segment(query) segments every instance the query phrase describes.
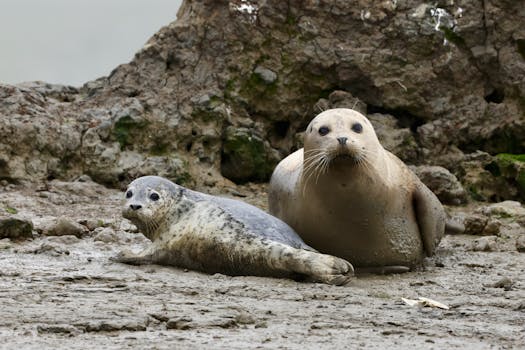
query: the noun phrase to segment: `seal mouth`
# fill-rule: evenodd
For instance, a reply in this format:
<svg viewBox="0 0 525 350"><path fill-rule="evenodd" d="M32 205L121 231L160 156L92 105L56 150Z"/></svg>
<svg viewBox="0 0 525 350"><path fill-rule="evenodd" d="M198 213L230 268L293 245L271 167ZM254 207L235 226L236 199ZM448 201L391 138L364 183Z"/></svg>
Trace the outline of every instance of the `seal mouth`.
<svg viewBox="0 0 525 350"><path fill-rule="evenodd" d="M341 153L336 155L330 160L331 165L332 164L337 164L354 165L359 163L357 158L354 156L350 154L346 153Z"/></svg>

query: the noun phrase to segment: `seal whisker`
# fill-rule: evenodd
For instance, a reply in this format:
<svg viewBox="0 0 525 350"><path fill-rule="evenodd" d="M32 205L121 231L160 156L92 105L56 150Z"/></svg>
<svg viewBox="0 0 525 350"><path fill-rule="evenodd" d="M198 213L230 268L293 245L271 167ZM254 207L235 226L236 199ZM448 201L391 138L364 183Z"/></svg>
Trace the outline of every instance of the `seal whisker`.
<svg viewBox="0 0 525 350"><path fill-rule="evenodd" d="M320 154L314 157L308 157L308 164L305 164L303 171L303 197L305 194L304 188L305 189L308 182L312 176L316 175L316 183L320 171L322 167L324 162L327 162L328 157L324 151L323 154Z"/></svg>

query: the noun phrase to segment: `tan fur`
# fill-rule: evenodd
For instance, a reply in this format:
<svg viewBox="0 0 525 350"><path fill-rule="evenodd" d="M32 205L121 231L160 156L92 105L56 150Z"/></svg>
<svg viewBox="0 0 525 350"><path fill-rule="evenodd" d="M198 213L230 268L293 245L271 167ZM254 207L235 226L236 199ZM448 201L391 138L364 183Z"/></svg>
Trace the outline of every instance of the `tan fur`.
<svg viewBox="0 0 525 350"><path fill-rule="evenodd" d="M306 243L324 253L342 257L358 267L405 266L411 268L421 263L424 255L432 255L444 232L445 220L444 211L438 199L397 157L383 148L379 142L371 124L365 116L351 109L333 109L325 111L312 120L305 133L304 147L281 161L273 173L269 190L269 202L270 212L290 225ZM355 132L351 127L358 122L362 127L362 133ZM321 127L329 128L329 133L323 136L318 132ZM346 145L341 145L337 138L347 137ZM337 154L344 157L334 159Z"/></svg>

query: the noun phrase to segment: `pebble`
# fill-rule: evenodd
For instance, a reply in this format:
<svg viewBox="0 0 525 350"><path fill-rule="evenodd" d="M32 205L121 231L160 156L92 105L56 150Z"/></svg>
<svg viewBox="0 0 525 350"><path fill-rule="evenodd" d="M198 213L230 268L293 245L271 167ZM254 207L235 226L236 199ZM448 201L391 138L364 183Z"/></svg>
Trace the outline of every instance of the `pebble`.
<svg viewBox="0 0 525 350"><path fill-rule="evenodd" d="M518 252L520 252L525 253L525 235L521 235L521 236L517 238L516 243L516 248Z"/></svg>
<svg viewBox="0 0 525 350"><path fill-rule="evenodd" d="M178 317L180 318L170 319L166 322L166 328L168 329L187 330L193 328L194 325L192 323L192 318L188 317Z"/></svg>
<svg viewBox="0 0 525 350"><path fill-rule="evenodd" d="M88 228L78 223L67 217L62 217L58 218L54 224L46 230L45 229L43 233L48 236L54 236L73 235L80 238L88 232Z"/></svg>
<svg viewBox="0 0 525 350"><path fill-rule="evenodd" d="M473 242L472 250L475 251L495 251L496 249L496 237L494 236L486 236L481 238L477 239Z"/></svg>
<svg viewBox="0 0 525 350"><path fill-rule="evenodd" d="M95 231L100 231L95 235L94 240L96 241L100 241L106 243L113 243L118 241L118 237L115 233L111 228L107 227L107 228L98 229Z"/></svg>

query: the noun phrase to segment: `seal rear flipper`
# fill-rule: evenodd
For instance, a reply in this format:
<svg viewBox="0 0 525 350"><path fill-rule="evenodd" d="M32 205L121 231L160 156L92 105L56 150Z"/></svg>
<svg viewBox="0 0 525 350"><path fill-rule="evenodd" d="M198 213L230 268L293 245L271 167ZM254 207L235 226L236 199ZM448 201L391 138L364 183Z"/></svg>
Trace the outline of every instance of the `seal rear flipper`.
<svg viewBox="0 0 525 350"><path fill-rule="evenodd" d="M431 256L434 252L444 234L446 219L446 214L440 202L433 192L428 189L423 183L419 182L416 187L413 193L413 205L424 249L427 256Z"/></svg>
<svg viewBox="0 0 525 350"><path fill-rule="evenodd" d="M290 270L306 275L306 281L320 282L335 285L344 285L350 282L354 276L354 268L350 263L343 259L333 256L309 251L301 249L295 249L291 254L287 254L287 264Z"/></svg>

